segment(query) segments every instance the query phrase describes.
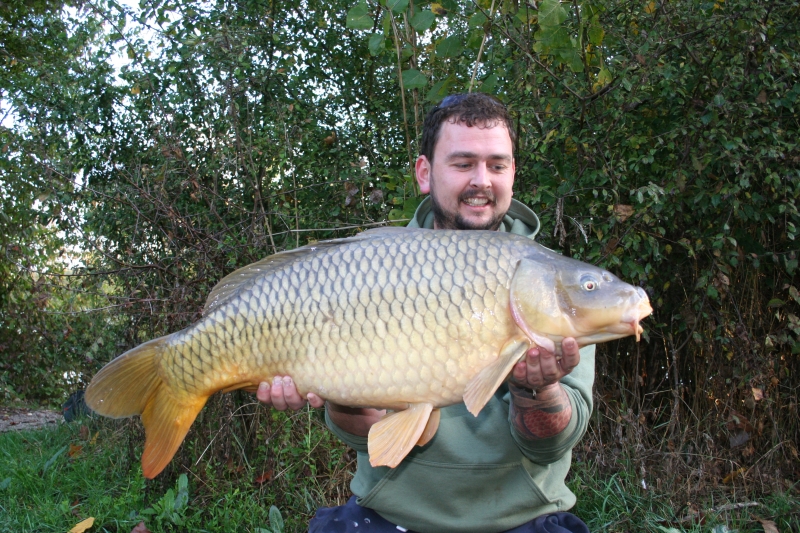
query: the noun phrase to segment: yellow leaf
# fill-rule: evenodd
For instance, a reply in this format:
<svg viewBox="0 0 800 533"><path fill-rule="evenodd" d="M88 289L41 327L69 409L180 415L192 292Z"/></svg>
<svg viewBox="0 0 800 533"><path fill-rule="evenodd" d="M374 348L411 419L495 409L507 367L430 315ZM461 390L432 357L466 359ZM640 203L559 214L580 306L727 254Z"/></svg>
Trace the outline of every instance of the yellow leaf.
<svg viewBox="0 0 800 533"><path fill-rule="evenodd" d="M656 10L656 5L655 1L651 1L645 8L645 12L648 14L653 14Z"/></svg>
<svg viewBox="0 0 800 533"><path fill-rule="evenodd" d="M441 4L437 3L432 3L430 7L432 12L437 15L438 15L442 16L447 14L447 11Z"/></svg>
<svg viewBox="0 0 800 533"><path fill-rule="evenodd" d="M723 479L723 483L727 484L731 482L737 477L742 474L744 474L747 470L746 468L742 467L730 473Z"/></svg>
<svg viewBox="0 0 800 533"><path fill-rule="evenodd" d="M135 85L135 86L131 88L131 93L135 95L141 94L140 93L140 87L137 85Z"/></svg>
<svg viewBox="0 0 800 533"><path fill-rule="evenodd" d="M82 533L86 531L91 528L94 522L94 517L89 517L74 526L68 533Z"/></svg>

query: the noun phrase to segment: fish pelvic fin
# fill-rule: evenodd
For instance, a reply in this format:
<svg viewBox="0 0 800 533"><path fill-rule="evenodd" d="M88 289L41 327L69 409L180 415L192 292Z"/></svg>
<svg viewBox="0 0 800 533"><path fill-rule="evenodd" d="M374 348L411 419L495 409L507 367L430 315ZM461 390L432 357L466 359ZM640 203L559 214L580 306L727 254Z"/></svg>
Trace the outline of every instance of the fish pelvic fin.
<svg viewBox="0 0 800 533"><path fill-rule="evenodd" d="M145 343L121 355L102 368L93 378L85 393L86 404L94 411L107 417L120 418L141 415L146 435L145 449L142 458L142 466L145 477L152 478L162 471L174 455L197 415L207 401L207 397L174 394L168 383L163 381L158 371L160 356L166 347L169 335Z"/></svg>
<svg viewBox="0 0 800 533"><path fill-rule="evenodd" d="M469 412L477 416L509 374L516 363L523 357L530 346L528 339L522 336L515 336L508 340L501 349L497 358L490 364L482 369L467 385L463 398Z"/></svg>
<svg viewBox="0 0 800 533"><path fill-rule="evenodd" d="M152 479L164 469L174 456L188 432L190 427L207 401L208 397L196 396L177 399L166 383L161 382L142 414L142 421L145 428L146 439L141 461L143 473L146 478Z"/></svg>
<svg viewBox="0 0 800 533"><path fill-rule="evenodd" d="M370 458L370 464L375 467L382 466L396 467L419 441L427 426L433 407L431 403L416 403L410 405L408 409L387 414L370 428L368 439L368 450ZM438 414L436 424L438 428Z"/></svg>
<svg viewBox="0 0 800 533"><path fill-rule="evenodd" d="M427 422L423 432L416 444L418 446L424 446L433 438L438 428L440 420L440 409L433 409Z"/></svg>

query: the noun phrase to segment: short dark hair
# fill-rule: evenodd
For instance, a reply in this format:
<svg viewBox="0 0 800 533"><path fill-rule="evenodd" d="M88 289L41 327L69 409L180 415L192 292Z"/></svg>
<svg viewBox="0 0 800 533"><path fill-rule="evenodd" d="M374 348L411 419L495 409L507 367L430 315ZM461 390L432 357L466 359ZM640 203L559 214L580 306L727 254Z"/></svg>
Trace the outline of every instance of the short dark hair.
<svg viewBox="0 0 800 533"><path fill-rule="evenodd" d="M482 93L462 93L447 96L427 113L423 123L423 130L419 153L432 162L435 145L438 140L442 124L447 121L472 127L490 128L500 125L505 126L511 139L512 147L516 145L516 131L512 120L505 105L498 99L490 95Z"/></svg>

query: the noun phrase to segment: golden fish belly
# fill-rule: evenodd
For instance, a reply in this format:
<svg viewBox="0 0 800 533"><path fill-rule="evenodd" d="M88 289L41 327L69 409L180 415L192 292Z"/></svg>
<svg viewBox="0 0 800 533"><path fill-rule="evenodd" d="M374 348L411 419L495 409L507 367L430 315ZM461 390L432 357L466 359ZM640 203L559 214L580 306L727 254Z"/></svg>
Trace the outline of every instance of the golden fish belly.
<svg viewBox="0 0 800 533"><path fill-rule="evenodd" d="M413 239L388 239L380 245L357 243L329 250L255 281L233 299L211 312L204 320L176 336L162 363L164 374L192 393L207 394L246 381L270 380L275 375L291 375L302 393L312 392L340 404L381 407L422 401L441 406L459 402L470 379L498 355L499 348L517 330L509 312L508 288L517 262L488 240L437 242L422 234Z"/></svg>

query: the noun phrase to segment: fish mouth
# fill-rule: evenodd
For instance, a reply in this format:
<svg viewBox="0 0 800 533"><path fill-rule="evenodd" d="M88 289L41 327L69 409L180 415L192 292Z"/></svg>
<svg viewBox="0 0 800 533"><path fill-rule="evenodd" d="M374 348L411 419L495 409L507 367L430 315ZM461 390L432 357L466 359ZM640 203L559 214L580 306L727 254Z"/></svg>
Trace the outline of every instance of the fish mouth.
<svg viewBox="0 0 800 533"><path fill-rule="evenodd" d="M641 300L636 310L637 314L630 320L623 321L629 325L635 336L638 343L644 330L640 324L640 320L644 319L651 314L653 310L648 298L647 300L646 298Z"/></svg>

